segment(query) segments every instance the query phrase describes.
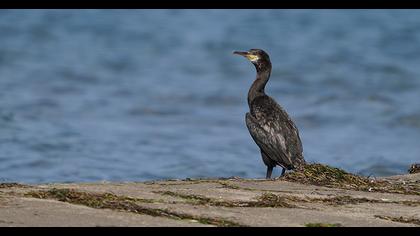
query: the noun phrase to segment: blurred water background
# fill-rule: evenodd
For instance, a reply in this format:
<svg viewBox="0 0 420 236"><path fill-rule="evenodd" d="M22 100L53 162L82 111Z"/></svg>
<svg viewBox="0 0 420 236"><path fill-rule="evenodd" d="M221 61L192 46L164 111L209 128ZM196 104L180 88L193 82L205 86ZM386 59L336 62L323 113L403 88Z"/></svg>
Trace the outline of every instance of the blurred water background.
<svg viewBox="0 0 420 236"><path fill-rule="evenodd" d="M17 181L26 183L93 181L139 181L169 178L238 176L263 179L266 170L257 147L246 129L244 115L248 111L246 95L255 75L254 67L243 58L233 55L231 51L262 48L270 54L274 68L265 92L277 100L289 113L299 127L307 161L329 164L357 174L380 176L406 173L409 165L420 160L420 10L0 10L0 181ZM277 167L273 175L281 174Z"/></svg>

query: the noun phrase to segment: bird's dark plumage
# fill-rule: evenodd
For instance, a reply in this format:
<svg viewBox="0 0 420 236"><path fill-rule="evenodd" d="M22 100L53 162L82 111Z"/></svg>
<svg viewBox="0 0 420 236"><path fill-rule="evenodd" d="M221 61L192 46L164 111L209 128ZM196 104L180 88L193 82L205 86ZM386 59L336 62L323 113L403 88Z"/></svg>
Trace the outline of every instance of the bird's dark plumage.
<svg viewBox="0 0 420 236"><path fill-rule="evenodd" d="M268 54L259 49L252 49L248 52L233 52L237 54L244 56L248 59L255 65L257 72L257 77L248 92L248 103L250 112L246 113L246 124L251 136L260 149L263 161L267 168L267 173L266 178L271 178L272 169L277 165L283 167L282 176L286 170L294 169L303 165L305 161L302 154L303 150L301 141L297 127L283 108L273 99L265 94L265 86L269 79L271 72L271 63Z"/></svg>

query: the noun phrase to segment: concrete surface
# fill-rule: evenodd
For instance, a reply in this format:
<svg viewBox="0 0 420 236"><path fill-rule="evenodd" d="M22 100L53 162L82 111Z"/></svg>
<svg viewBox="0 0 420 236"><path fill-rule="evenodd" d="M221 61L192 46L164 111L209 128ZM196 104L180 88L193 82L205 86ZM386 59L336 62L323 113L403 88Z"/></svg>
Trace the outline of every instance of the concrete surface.
<svg viewBox="0 0 420 236"><path fill-rule="evenodd" d="M330 188L320 186L306 185L278 180L234 179L208 179L206 180L173 180L146 182L108 183L110 182L31 185L0 185L0 226L189 226L302 226L321 223L332 226L420 226L420 194L404 194L369 192ZM115 209L111 206L93 207L83 203L72 202L66 198L60 200L52 196L41 199L28 193L49 191L53 189L70 189L78 192L96 194L110 193L122 197L130 197L130 204L121 199L122 206L139 206L141 210ZM291 206L273 206L261 205L257 206L252 204L259 201L264 194L272 197L278 196ZM420 174L415 174L387 177L391 181L405 181L412 184L420 183ZM335 198L347 198L351 200L328 201Z"/></svg>

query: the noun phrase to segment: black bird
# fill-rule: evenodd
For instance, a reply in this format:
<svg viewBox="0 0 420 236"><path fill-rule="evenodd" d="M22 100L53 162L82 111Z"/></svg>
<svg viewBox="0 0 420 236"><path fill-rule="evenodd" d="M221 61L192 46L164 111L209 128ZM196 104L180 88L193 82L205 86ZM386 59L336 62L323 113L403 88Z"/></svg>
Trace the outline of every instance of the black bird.
<svg viewBox="0 0 420 236"><path fill-rule="evenodd" d="M277 165L283 168L281 176L283 176L285 171L302 167L306 163L302 154L303 150L301 141L297 127L283 108L272 98L266 95L264 90L270 76L272 67L269 56L267 53L260 49L251 49L247 52L233 51L234 54L242 55L253 63L257 72L256 78L249 90L248 95L248 103L250 112L246 113L246 125L253 139L260 149L263 161L267 168L266 178L270 180L273 168Z"/></svg>

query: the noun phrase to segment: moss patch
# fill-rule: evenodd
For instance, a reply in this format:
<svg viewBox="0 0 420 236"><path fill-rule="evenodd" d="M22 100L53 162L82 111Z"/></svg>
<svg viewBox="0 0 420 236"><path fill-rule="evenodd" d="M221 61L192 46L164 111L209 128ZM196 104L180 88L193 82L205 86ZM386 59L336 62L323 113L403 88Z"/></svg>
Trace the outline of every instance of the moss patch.
<svg viewBox="0 0 420 236"><path fill-rule="evenodd" d="M288 173L278 179L300 183L329 187L363 191L396 193L405 194L411 194L420 195L420 185L417 183L405 183L393 182L382 180L373 180L366 177L355 175L347 172L341 169L316 163L314 164L307 164L300 170Z"/></svg>
<svg viewBox="0 0 420 236"><path fill-rule="evenodd" d="M308 223L304 225L306 226L304 227L341 227L342 225L338 223L331 223L333 224L329 223Z"/></svg>
<svg viewBox="0 0 420 236"><path fill-rule="evenodd" d="M414 218L402 217L404 216L399 217L383 216L379 215L375 215L375 217L381 219L395 221L393 222L409 223L413 224L420 225L420 219Z"/></svg>
<svg viewBox="0 0 420 236"><path fill-rule="evenodd" d="M73 189L60 189L54 188L47 191L32 191L25 194L25 196L43 199L53 199L74 204L84 205L90 207L100 209L108 209L119 210L141 214L147 214L145 215L164 217L181 220L194 220L201 223L227 227L230 226L245 226L232 221L220 218L201 217L172 211L165 209L148 208L137 204L139 202L148 202L148 199L140 199L123 196L119 196L109 193L92 193L77 191Z"/></svg>

